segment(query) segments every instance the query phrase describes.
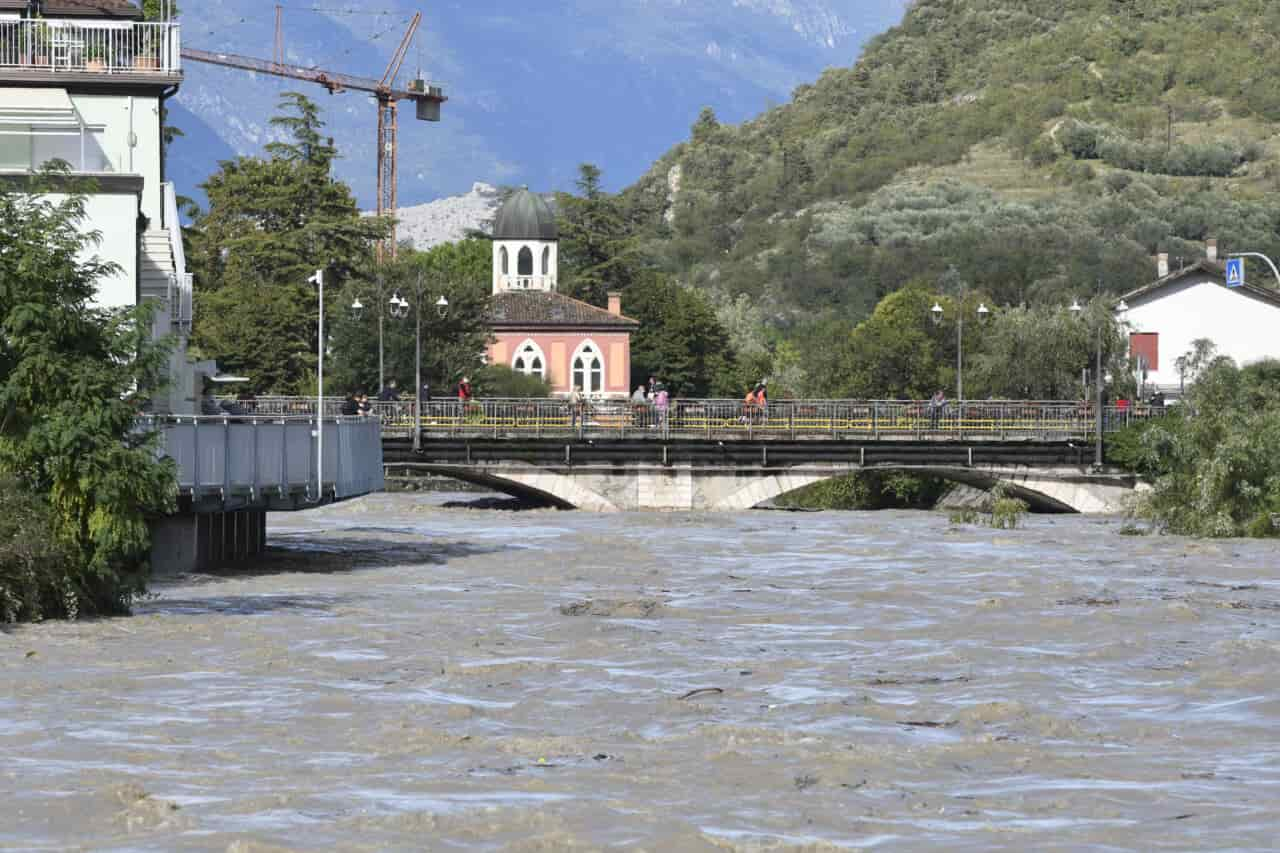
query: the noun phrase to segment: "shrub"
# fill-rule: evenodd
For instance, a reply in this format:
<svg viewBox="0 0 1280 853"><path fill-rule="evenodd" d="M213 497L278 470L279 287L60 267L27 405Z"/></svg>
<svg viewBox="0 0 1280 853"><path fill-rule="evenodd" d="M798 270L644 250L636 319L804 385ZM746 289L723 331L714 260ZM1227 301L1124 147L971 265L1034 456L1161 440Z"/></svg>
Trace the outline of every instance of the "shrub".
<svg viewBox="0 0 1280 853"><path fill-rule="evenodd" d="M0 477L0 623L41 620L45 618L77 615L78 604L73 577L71 551L59 542L55 532L51 509L46 500L27 491L10 477Z"/></svg>
<svg viewBox="0 0 1280 853"><path fill-rule="evenodd" d="M505 365L490 365L475 371L473 385L476 396L495 398L544 398L550 396L551 388L547 383L538 377L519 373Z"/></svg>
<svg viewBox="0 0 1280 853"><path fill-rule="evenodd" d="M996 529L1012 530L1018 527L1022 518L1029 510L1029 505L1024 501L1010 495L1006 487L1002 484L998 484L992 492L994 500L991 508L990 521L991 526Z"/></svg>
<svg viewBox="0 0 1280 853"><path fill-rule="evenodd" d="M1063 124L1058 130L1057 137L1065 152L1078 160L1087 160L1098 159L1099 144L1101 140L1101 129L1096 126L1077 121L1072 121Z"/></svg>

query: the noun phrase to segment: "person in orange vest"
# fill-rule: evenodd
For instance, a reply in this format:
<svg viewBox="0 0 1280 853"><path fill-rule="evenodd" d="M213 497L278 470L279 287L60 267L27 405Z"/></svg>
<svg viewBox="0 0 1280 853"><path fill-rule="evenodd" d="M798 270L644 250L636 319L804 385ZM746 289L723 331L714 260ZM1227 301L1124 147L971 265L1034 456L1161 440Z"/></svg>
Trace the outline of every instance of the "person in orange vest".
<svg viewBox="0 0 1280 853"><path fill-rule="evenodd" d="M740 423L745 424L749 422L752 416L755 405L755 390L752 386L748 391L743 401L742 413L740 417Z"/></svg>

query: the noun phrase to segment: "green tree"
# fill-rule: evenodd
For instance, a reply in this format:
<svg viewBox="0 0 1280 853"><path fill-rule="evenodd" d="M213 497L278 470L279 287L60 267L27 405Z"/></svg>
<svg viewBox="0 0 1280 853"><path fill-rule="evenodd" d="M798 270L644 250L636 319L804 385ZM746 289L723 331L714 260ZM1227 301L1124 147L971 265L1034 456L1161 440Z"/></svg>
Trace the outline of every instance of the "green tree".
<svg viewBox="0 0 1280 853"><path fill-rule="evenodd" d="M1203 369L1177 414L1157 420L1138 429L1137 441L1121 441L1128 463L1152 482L1152 489L1141 501L1139 512L1170 533L1217 537L1252 536L1280 537L1280 361L1265 361L1240 369L1229 359L1217 358Z"/></svg>
<svg viewBox="0 0 1280 853"><path fill-rule="evenodd" d="M0 559L0 609L19 619L123 612L145 585L149 549L148 516L169 510L176 490L171 464L159 461L154 436L136 428L136 416L162 382L167 363L166 348L152 341L150 312L144 308L109 312L93 307L96 281L119 270L97 259L83 260L100 236L81 232L85 217L84 195L50 196L49 174L39 176L24 192L0 191L0 471L16 483L15 510L28 519L22 528L31 536L46 526L53 537L45 554L50 565L34 572L30 567L39 548L15 556L16 542Z"/></svg>
<svg viewBox="0 0 1280 853"><path fill-rule="evenodd" d="M203 356L216 359L226 369L249 376L255 392L298 393L309 387L315 367L318 308L316 294L307 280L317 268L326 270L327 292L337 298L343 283L371 265L373 246L387 235L387 221L362 216L348 187L331 176L335 148L321 133L324 125L314 104L298 93L282 95L282 114L272 119L272 125L282 130L286 139L266 146L271 158L243 157L227 162L202 185L210 201L209 211L198 217L188 233L190 263L196 274L196 322L192 343Z"/></svg>
<svg viewBox="0 0 1280 853"><path fill-rule="evenodd" d="M1113 387L1107 396L1113 397L1131 386L1126 333L1112 313L1110 298L1096 299L1078 316L1064 307L1012 308L997 310L988 325L972 330L973 352L967 362L973 396L1012 399L1062 400L1093 396L1092 380L1087 393L1082 383L1083 373L1094 374L1099 341L1102 345L1104 374L1112 377Z"/></svg>
<svg viewBox="0 0 1280 853"><path fill-rule="evenodd" d="M328 365L335 389L378 391L377 279L381 277L384 302L396 293L411 303L409 314L399 320L384 316L384 340L387 377L412 394L415 375L415 313L419 278L422 283L422 376L435 393L444 393L464 374L477 370L489 335L485 321L491 280L491 245L483 239L471 239L439 245L423 252L402 246L396 261L364 272L346 284L330 307L332 361ZM442 295L450 302L445 317L440 317L435 304ZM348 308L357 298L366 307L358 318Z"/></svg>
<svg viewBox="0 0 1280 853"><path fill-rule="evenodd" d="M917 283L888 296L877 305L872 315L841 340L839 323L828 325L826 335L810 342L808 360L814 364L825 364L825 369L813 375L811 392L822 396L873 399L927 399L938 387L948 387L954 374L943 359L947 349L942 342L944 331L932 327L930 310L935 298L926 285Z"/></svg>
<svg viewBox="0 0 1280 853"><path fill-rule="evenodd" d="M640 329L633 335L631 347L632 372L637 384L652 375L667 385L673 395L686 397L735 396L746 391L733 385L734 356L727 333L717 320L714 308L703 294L657 274L651 274L632 285L627 294L627 314L641 323Z"/></svg>
<svg viewBox="0 0 1280 853"><path fill-rule="evenodd" d="M638 261L637 244L617 199L602 189L600 168L585 162L579 168L577 195L561 193L557 195L558 221L560 236L559 251L560 289L573 296L601 307L607 304L607 292L625 289L635 278Z"/></svg>

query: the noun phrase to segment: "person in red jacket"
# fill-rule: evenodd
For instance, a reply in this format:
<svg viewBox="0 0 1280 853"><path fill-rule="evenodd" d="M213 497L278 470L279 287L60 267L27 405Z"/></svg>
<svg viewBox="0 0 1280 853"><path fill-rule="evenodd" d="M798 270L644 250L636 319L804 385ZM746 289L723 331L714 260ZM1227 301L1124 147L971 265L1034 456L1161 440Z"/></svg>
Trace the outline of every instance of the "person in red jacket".
<svg viewBox="0 0 1280 853"><path fill-rule="evenodd" d="M460 402L467 403L471 401L473 397L473 393L469 378L464 376L458 386L458 398Z"/></svg>

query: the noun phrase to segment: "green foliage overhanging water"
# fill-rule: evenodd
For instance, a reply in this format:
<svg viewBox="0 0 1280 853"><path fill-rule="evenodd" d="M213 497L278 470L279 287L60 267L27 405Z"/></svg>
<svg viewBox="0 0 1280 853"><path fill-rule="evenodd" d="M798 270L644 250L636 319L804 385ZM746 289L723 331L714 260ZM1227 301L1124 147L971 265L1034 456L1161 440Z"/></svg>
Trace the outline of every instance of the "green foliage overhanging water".
<svg viewBox="0 0 1280 853"><path fill-rule="evenodd" d="M149 546L148 518L168 510L176 493L172 463L158 459L153 436L136 429L136 416L150 393L162 386L168 350L151 340L151 316L147 308L107 311L93 305L98 280L119 271L95 258L80 260L99 238L83 232L84 197L68 186L69 174L54 170L35 177L25 191L0 190L0 621L122 613L146 586ZM48 195L55 188L70 195Z"/></svg>
<svg viewBox="0 0 1280 853"><path fill-rule="evenodd" d="M1183 406L1172 415L1135 428L1116 438L1109 453L1111 460L1132 468L1150 481L1153 489L1141 499L1137 513L1166 533L1210 537L1280 537L1280 361L1265 361L1239 368L1227 358L1212 359L1203 367Z"/></svg>

